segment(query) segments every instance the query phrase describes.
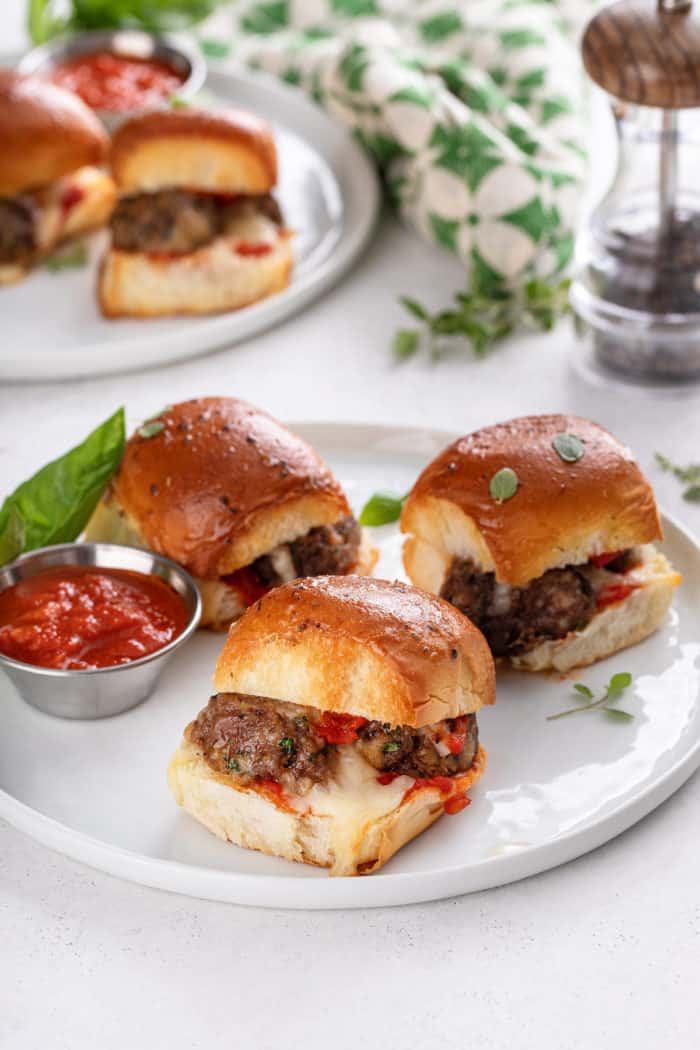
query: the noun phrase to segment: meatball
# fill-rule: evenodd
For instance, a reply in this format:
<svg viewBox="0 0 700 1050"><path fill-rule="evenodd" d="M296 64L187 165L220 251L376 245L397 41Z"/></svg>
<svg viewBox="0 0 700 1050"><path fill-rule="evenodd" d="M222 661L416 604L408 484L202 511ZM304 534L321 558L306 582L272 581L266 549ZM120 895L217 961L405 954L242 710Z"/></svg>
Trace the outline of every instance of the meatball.
<svg viewBox="0 0 700 1050"><path fill-rule="evenodd" d="M441 596L458 608L475 623L480 624L485 618L487 611L493 600L495 588L495 574L491 572L484 573L479 571L475 563L470 559L454 559L441 591Z"/></svg>
<svg viewBox="0 0 700 1050"><path fill-rule="evenodd" d="M570 632L586 625L595 611L596 605L592 586L581 570L570 568L550 570L530 584L522 593L522 618L528 634L535 638L561 638Z"/></svg>
<svg viewBox="0 0 700 1050"><path fill-rule="evenodd" d="M494 655L498 657L525 652L547 639L562 638L571 631L583 628L593 616L596 606L594 593L585 568L570 567L550 570L524 588L510 588L496 583L494 572L480 573L472 560L454 559L440 593L474 622L483 633Z"/></svg>
<svg viewBox="0 0 700 1050"><path fill-rule="evenodd" d="M356 746L365 759L378 770L422 778L454 775L471 768L478 749L478 730L476 716L472 714L416 729L405 726L393 727L386 723L371 720L359 729Z"/></svg>
<svg viewBox="0 0 700 1050"><path fill-rule="evenodd" d="M322 575L334 575L347 573L351 569L357 558L361 532L359 525L353 517L346 517L331 525L314 527L301 537L287 545L295 574L300 577ZM263 555L252 564L252 568L263 586L270 587L276 586L283 582L276 570L270 555Z"/></svg>
<svg viewBox="0 0 700 1050"><path fill-rule="evenodd" d="M21 262L30 258L36 250L37 210L36 202L29 194L16 195L18 196L0 198L0 264Z"/></svg>
<svg viewBox="0 0 700 1050"><path fill-rule="evenodd" d="M182 190L171 189L152 193L132 195L120 200L110 220L114 246L120 250L138 252L186 253L203 246L217 236L221 227L221 210L214 197L190 193Z"/></svg>
<svg viewBox="0 0 700 1050"><path fill-rule="evenodd" d="M348 516L332 525L316 527L290 544L290 548L294 564L299 576L310 576L342 574L348 572L356 560L361 534L360 527L354 517Z"/></svg>
<svg viewBox="0 0 700 1050"><path fill-rule="evenodd" d="M234 693L215 694L187 731L190 741L200 748L209 766L216 771L229 773L246 782L258 779L274 780L302 795L315 784L325 782L330 775L329 758L331 752L324 739L315 732L302 707L265 698Z"/></svg>

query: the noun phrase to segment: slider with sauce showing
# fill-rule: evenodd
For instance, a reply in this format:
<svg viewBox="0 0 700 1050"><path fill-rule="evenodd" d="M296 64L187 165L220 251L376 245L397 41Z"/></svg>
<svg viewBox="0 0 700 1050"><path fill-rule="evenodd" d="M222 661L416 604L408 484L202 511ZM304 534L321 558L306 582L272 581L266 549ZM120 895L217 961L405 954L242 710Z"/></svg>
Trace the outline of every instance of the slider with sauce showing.
<svg viewBox="0 0 700 1050"><path fill-rule="evenodd" d="M478 625L496 657L508 658L515 667L535 671L553 668L560 671L591 664L647 637L662 624L681 578L653 543L663 537L653 491L627 448L599 425L575 416L549 415L521 418L485 428L452 443L423 471L408 497L402 513L401 530L409 535L404 544L404 566L413 583L450 601Z"/></svg>
<svg viewBox="0 0 700 1050"><path fill-rule="evenodd" d="M107 221L115 201L116 193L111 178L96 166L107 159L108 139L99 120L79 97L38 77L24 76L10 70L0 70L0 285L17 282L64 242L99 227Z"/></svg>
<svg viewBox="0 0 700 1050"><path fill-rule="evenodd" d="M371 572L378 555L353 516L343 489L325 463L307 443L265 413L240 400L222 397L196 399L171 406L138 429L128 442L121 465L87 526L86 539L143 546L176 561L195 577L203 600L202 625L223 630L272 587L296 577Z"/></svg>
<svg viewBox="0 0 700 1050"><path fill-rule="evenodd" d="M189 108L149 112L124 122L114 133L111 155L112 168L121 196L111 221L112 244L102 264L98 292L101 309L107 317L205 314L233 310L256 302L287 287L293 263L289 235L272 192L277 182L277 153L271 130L264 121L246 112L230 109L208 111Z"/></svg>
<svg viewBox="0 0 700 1050"><path fill-rule="evenodd" d="M300 580L278 587L248 610L231 629L214 674L215 695L186 730L168 768L168 783L179 805L218 836L235 844L285 858L329 868L331 876L355 875L375 872L398 850L444 814L456 814L468 805L467 790L483 773L487 758L478 741L477 710L495 700L494 662L482 634L447 602L402 583L351 576Z"/></svg>

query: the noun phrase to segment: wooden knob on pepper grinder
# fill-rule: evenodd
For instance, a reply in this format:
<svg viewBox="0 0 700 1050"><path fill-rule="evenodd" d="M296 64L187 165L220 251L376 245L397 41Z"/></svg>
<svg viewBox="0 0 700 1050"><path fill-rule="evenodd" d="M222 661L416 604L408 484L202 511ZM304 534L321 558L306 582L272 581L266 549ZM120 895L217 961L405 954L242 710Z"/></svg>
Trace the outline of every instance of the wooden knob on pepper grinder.
<svg viewBox="0 0 700 1050"><path fill-rule="evenodd" d="M619 0L597 14L588 25L582 43L583 62L590 77L610 95L633 104L668 109L700 107L700 14L690 0Z"/></svg>

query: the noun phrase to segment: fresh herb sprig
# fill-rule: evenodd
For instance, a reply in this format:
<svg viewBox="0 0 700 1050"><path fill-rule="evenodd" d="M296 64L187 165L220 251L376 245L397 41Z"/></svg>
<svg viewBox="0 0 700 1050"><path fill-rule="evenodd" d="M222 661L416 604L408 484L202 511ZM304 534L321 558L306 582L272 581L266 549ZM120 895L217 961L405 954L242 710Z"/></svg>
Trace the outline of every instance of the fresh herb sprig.
<svg viewBox="0 0 700 1050"><path fill-rule="evenodd" d="M589 687L582 683L575 683L574 688L580 699L580 705L546 717L549 721L572 715L598 710L602 710L610 718L617 721L630 721L635 717L632 713L610 705L616 702L632 682L632 675L623 671L612 676L603 694L599 699L595 699L594 694Z"/></svg>
<svg viewBox="0 0 700 1050"><path fill-rule="evenodd" d="M519 328L534 328L548 331L552 329L558 318L569 310L568 294L571 280L565 279L553 283L534 278L517 291L503 286L494 287L473 285L472 291L456 293L454 308L432 313L416 300L409 297L402 297L400 301L411 316L422 324L417 328L405 328L398 331L393 339L393 353L399 360L413 357L425 344L433 357L439 357L445 348L446 341L461 338L466 340L475 356L483 357L498 343Z"/></svg>
<svg viewBox="0 0 700 1050"><path fill-rule="evenodd" d="M690 502L700 502L700 464L691 464L685 467L681 467L673 464L667 457L662 454L657 452L655 455L656 461L663 470L671 473L686 486L682 494L684 499Z"/></svg>

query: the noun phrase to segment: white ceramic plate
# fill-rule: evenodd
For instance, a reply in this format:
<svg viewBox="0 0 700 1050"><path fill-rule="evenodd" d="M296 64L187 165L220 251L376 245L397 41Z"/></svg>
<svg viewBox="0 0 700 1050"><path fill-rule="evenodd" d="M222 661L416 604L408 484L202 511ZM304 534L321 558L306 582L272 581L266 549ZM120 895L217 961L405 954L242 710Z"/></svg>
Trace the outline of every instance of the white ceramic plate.
<svg viewBox="0 0 700 1050"><path fill-rule="evenodd" d="M0 379L37 380L94 375L150 367L220 348L256 333L286 317L319 296L342 276L367 243L375 222L380 198L377 177L367 157L349 134L300 93L260 74L210 72L206 83L215 100L247 108L268 119L273 126L278 147L280 180L277 194L288 226L296 232L294 243L295 267L291 284L284 292L242 310L210 317L151 320L106 320L100 315L95 298L96 270L108 237L102 232L89 240L90 264L84 268L53 273L39 269L22 283L0 289L2 336L0 340Z"/></svg>
<svg viewBox="0 0 700 1050"><path fill-rule="evenodd" d="M165 768L183 728L207 700L221 636L201 633L173 658L155 695L139 708L109 720L80 723L51 719L21 702L6 679L0 681L0 815L44 843L96 867L148 885L236 903L305 908L362 907L418 902L491 887L541 872L583 854L623 831L667 798L700 765L700 612L696 603L700 579L700 551L683 529L667 520L665 550L685 578L666 626L651 639L594 667L564 678L499 674L497 704L479 715L481 738L490 756L487 774L471 793L473 804L457 816L443 818L371 877L332 879L318 869L270 858L220 842L177 808L165 785ZM300 425L295 428L316 445L340 477L356 510L375 488L406 491L425 462L448 443L449 435L411 429L339 425ZM618 671L631 671L635 682L622 706L636 715L632 723L615 723L595 712L548 723L545 716L572 705L572 680L583 680L596 692ZM400 538L394 525L375 531L383 549L378 574L400 577Z"/></svg>

